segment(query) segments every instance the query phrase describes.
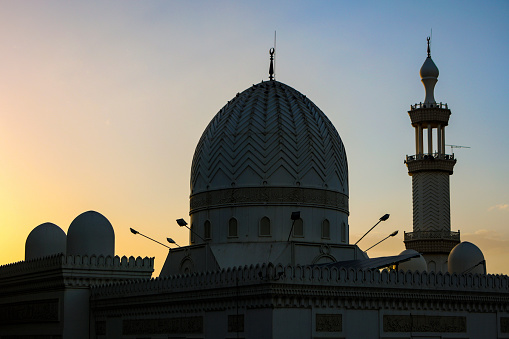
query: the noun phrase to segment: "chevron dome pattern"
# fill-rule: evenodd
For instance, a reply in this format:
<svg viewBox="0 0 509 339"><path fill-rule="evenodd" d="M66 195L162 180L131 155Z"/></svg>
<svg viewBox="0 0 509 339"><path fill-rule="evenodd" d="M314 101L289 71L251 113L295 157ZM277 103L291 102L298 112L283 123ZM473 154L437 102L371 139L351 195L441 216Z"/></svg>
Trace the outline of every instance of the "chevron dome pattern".
<svg viewBox="0 0 509 339"><path fill-rule="evenodd" d="M348 195L348 173L346 153L340 137L334 126L320 109L304 95L285 84L275 81L269 81L257 84L237 95L220 110L206 128L196 148L191 169L191 195L202 192L235 187L287 187L318 188L340 192Z"/></svg>

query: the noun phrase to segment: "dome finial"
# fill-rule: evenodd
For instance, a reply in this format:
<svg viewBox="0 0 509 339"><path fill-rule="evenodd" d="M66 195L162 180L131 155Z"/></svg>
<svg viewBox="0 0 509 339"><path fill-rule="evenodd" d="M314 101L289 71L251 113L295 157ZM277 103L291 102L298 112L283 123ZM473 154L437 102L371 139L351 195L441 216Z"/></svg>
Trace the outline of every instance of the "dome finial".
<svg viewBox="0 0 509 339"><path fill-rule="evenodd" d="M430 41L431 39L428 35L427 40L427 56L430 57L431 57L430 52Z"/></svg>
<svg viewBox="0 0 509 339"><path fill-rule="evenodd" d="M269 50L270 58L269 76L269 80L274 80L274 67L273 63L275 50L276 49L272 48Z"/></svg>

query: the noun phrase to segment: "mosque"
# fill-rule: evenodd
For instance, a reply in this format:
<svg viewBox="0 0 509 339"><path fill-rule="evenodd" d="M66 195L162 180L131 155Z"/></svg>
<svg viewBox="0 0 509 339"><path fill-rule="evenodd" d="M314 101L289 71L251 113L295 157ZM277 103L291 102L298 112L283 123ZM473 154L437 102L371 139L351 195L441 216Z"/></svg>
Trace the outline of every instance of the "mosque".
<svg viewBox="0 0 509 339"><path fill-rule="evenodd" d="M306 96L274 78L272 48L269 79L238 93L214 116L198 142L191 167L190 220L178 219L178 225L189 228L189 245L170 249L159 277L152 278L154 258L116 257L114 230L109 221L98 212L88 211L76 217L66 233L57 225L45 223L35 227L26 239L25 260L0 267L0 339L57 339L256 338L509 338L509 276L487 274L483 254L475 244L460 241L460 231L451 231L449 181L457 159L445 152L445 131L451 112L448 105L434 101L434 88L440 72L431 57L428 39L428 54L420 71L425 90L424 102L413 105L408 113L415 132L415 155L407 156L405 162L412 180L413 212L413 231L403 235L407 250L389 257L371 258L349 239L348 167L345 147L336 129L324 113Z"/></svg>

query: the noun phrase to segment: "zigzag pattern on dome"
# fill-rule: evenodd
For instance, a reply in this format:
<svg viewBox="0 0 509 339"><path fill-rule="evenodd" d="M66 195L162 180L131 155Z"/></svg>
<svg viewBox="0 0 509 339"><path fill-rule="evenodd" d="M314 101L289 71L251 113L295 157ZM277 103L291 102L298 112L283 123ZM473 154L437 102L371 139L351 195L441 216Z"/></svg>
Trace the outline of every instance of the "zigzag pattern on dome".
<svg viewBox="0 0 509 339"><path fill-rule="evenodd" d="M413 197L414 201L413 206L413 219L414 231L450 231L449 174L440 172L423 172L412 175Z"/></svg>
<svg viewBox="0 0 509 339"><path fill-rule="evenodd" d="M305 96L285 84L275 81L270 81L257 84L239 94L219 111L206 128L196 148L191 171L191 194L212 190L236 187L278 186L323 188L348 194L348 179L346 153L339 134L324 113Z"/></svg>

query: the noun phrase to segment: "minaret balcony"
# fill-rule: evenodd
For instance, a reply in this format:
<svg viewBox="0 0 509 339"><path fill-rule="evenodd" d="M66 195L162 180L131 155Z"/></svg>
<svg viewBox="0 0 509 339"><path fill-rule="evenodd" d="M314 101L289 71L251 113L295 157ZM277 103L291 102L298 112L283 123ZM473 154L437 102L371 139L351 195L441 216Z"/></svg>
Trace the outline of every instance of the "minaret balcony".
<svg viewBox="0 0 509 339"><path fill-rule="evenodd" d="M453 168L456 163L456 159L454 158L454 154L425 153L421 154L407 155L404 163L407 165L410 176L412 173L426 171L438 171L447 172L452 175L453 171Z"/></svg>
<svg viewBox="0 0 509 339"><path fill-rule="evenodd" d="M408 113L410 117L412 125L415 127L420 124L431 124L432 127L436 128L437 125L447 126L451 113L450 109L448 109L448 104L438 103L420 103L413 105L411 105L411 109Z"/></svg>
<svg viewBox="0 0 509 339"><path fill-rule="evenodd" d="M414 232L404 232L404 242L407 249L413 249L421 253L449 253L460 241L460 232L446 231L418 231Z"/></svg>

